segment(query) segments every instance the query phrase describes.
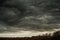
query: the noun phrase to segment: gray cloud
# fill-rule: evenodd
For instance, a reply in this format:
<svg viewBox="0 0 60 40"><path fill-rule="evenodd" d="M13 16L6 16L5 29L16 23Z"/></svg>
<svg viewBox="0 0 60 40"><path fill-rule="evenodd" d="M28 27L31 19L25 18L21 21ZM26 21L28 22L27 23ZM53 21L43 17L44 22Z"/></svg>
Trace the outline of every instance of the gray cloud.
<svg viewBox="0 0 60 40"><path fill-rule="evenodd" d="M48 31L49 30L58 28L57 29L60 28L60 25L59 24L60 24L60 21L59 21L60 19L59 19L60 17L59 18L60 14L59 14L60 12L59 11L60 11L60 9L59 8L60 6L59 5L60 3L57 3L59 0L56 0L55 1L54 0L52 1L52 0L8 0L8 1L2 2L2 4L1 4L0 9L1 11L0 11L0 31L5 32L5 31L11 31L11 32L15 30L16 31L16 30L26 30L27 29L27 30L36 30L37 32L38 30L41 31L41 30L47 30ZM55 5L55 4L57 4ZM57 1L57 2L56 1ZM51 3L52 2L52 3ZM17 28L17 29L16 28Z"/></svg>

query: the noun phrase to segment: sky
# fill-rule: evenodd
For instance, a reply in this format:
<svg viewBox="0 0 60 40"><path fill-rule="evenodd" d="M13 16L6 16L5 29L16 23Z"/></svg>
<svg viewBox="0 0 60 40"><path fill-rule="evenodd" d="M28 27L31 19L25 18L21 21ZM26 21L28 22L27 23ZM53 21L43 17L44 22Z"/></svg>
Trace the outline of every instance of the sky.
<svg viewBox="0 0 60 40"><path fill-rule="evenodd" d="M4 0L0 2L0 35L2 35L5 36L7 34L7 36L10 35L12 33L12 35L15 35L17 33L17 35L19 35L19 33L21 33L21 35L20 36L24 34L24 36L28 36L29 34L32 34L31 36L34 34L37 35L37 34L43 34L43 33L46 33L46 32L49 33L51 31L52 32L53 31L53 32L56 31L55 29L59 30L60 29L60 8L59 7L60 7L60 3L59 3L60 2L59 0L6 0L5 1ZM21 33L21 31L24 31ZM25 35L25 34L28 34L28 35ZM37 33L35 33L36 31ZM1 34L2 32L3 34ZM40 32L43 32L43 33ZM24 33L22 34L22 33ZM38 32L37 31L38 31ZM48 32L47 31L48 31Z"/></svg>

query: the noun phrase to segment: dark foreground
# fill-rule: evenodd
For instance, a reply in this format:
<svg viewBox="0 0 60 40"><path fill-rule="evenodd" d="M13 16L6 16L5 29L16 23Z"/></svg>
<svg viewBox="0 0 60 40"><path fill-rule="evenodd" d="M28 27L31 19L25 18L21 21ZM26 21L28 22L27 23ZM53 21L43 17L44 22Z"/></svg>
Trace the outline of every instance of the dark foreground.
<svg viewBox="0 0 60 40"><path fill-rule="evenodd" d="M0 37L0 40L60 40L60 31L55 32L51 37L51 34L48 35L48 34L41 36L36 36L30 37L18 38L20 37L12 38L4 38Z"/></svg>

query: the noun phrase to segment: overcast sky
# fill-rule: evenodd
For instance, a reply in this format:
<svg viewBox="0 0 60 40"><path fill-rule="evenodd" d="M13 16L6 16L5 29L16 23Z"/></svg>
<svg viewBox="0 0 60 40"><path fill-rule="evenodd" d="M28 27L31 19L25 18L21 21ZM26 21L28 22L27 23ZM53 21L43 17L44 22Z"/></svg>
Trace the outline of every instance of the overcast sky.
<svg viewBox="0 0 60 40"><path fill-rule="evenodd" d="M55 29L59 29L60 27L60 1L58 0L52 0L54 1L50 0L11 0L9 1L10 0L6 1L2 0L4 1L1 0L0 5L0 33L3 33L8 32L6 33L11 32L16 32L20 33L20 31L31 31L32 34L32 31L37 31L41 32L48 31L53 31Z"/></svg>

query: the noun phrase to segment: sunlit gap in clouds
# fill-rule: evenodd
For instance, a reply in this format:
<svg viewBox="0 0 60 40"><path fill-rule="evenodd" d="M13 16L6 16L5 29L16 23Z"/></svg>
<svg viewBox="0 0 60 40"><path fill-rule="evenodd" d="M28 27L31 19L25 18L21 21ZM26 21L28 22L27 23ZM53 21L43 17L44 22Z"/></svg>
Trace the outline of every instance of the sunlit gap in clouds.
<svg viewBox="0 0 60 40"><path fill-rule="evenodd" d="M53 33L59 30L60 30L60 29L55 29L48 31L49 30L45 31L44 30L44 29L39 31L33 30L29 29L31 30L28 30L21 28L22 29L13 27L11 29L7 30L5 28L4 32L2 32L0 33L0 37L28 37L37 36L41 35L41 36L47 33L48 36L51 32L51 35L53 35Z"/></svg>
<svg viewBox="0 0 60 40"><path fill-rule="evenodd" d="M2 33L0 33L0 37L28 37L37 36L41 35L41 36L47 33L49 36L49 34L53 35L53 33L59 30L60 30L60 29L55 29L51 31L37 31L29 30L31 31L25 30L19 30L19 28L16 28L14 29L18 31L12 32L8 32L6 31ZM10 31L11 31L11 30L10 29Z"/></svg>

